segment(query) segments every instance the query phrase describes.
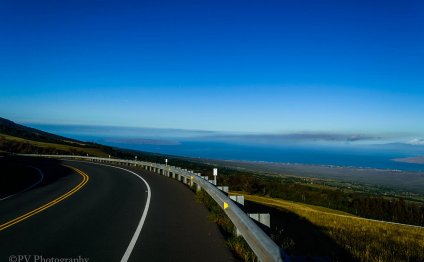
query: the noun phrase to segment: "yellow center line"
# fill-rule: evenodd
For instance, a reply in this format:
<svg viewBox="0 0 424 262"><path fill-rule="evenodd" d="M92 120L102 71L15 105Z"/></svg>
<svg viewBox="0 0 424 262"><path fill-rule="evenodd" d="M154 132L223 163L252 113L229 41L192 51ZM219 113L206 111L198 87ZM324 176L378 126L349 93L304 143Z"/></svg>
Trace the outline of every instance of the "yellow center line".
<svg viewBox="0 0 424 262"><path fill-rule="evenodd" d="M78 191L88 182L89 178L89 176L83 172L76 168L70 166L64 165L67 167L73 170L79 174L83 177L82 181L76 186L72 189L63 195L44 205L35 209L16 218L5 223L0 225L0 231L1 231L16 224L33 216L57 204L65 199L69 197Z"/></svg>

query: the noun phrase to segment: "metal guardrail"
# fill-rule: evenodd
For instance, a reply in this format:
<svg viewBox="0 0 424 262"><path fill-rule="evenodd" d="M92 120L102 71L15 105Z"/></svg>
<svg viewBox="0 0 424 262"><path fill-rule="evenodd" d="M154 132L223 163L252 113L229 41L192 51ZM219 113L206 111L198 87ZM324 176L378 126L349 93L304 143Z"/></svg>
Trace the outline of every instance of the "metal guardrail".
<svg viewBox="0 0 424 262"><path fill-rule="evenodd" d="M264 262L273 261L291 261L290 257L243 211L226 195L214 185L206 179L198 174L192 172L178 167L142 161L116 159L114 158L107 158L80 156L62 155L36 155L20 154L23 156L35 156L52 158L79 159L86 160L94 162L113 163L144 167L145 169L168 176L173 175L183 179L184 183L196 184L198 189L203 188L223 210L238 230L260 261Z"/></svg>

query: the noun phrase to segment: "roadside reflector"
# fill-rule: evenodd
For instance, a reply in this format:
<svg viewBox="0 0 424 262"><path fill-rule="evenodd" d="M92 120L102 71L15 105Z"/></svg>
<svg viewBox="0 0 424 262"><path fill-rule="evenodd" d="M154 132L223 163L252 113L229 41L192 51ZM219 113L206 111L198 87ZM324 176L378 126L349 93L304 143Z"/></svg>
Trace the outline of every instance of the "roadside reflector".
<svg viewBox="0 0 424 262"><path fill-rule="evenodd" d="M228 208L229 206L227 202L224 202L224 210Z"/></svg>

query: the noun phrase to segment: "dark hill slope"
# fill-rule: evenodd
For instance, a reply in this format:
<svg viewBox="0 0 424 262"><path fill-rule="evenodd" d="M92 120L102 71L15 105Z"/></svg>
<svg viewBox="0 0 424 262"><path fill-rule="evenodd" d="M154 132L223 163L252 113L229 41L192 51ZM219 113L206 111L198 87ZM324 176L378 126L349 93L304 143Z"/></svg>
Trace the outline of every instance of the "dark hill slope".
<svg viewBox="0 0 424 262"><path fill-rule="evenodd" d="M73 139L71 139L49 133L43 131L17 124L7 119L0 117L0 133L12 136L26 139L36 141L50 143L56 143L69 145L73 145L77 144L81 146L85 144Z"/></svg>
<svg viewBox="0 0 424 262"><path fill-rule="evenodd" d="M67 154L84 155L105 156L110 155L114 157L133 157L133 153L103 145L88 142L84 142L73 139L60 136L36 129L21 125L7 119L0 117L0 150L4 153L25 153L48 154Z"/></svg>

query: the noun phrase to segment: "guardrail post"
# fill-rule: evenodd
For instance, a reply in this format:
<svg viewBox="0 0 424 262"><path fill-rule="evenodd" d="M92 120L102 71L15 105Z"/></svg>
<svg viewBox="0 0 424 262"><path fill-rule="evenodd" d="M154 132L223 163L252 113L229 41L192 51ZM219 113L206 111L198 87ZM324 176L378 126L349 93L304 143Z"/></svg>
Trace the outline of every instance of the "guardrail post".
<svg viewBox="0 0 424 262"><path fill-rule="evenodd" d="M229 196L230 198L231 199L237 203L239 203L239 204L244 206L244 196L240 195L233 195Z"/></svg>
<svg viewBox="0 0 424 262"><path fill-rule="evenodd" d="M251 213L247 214L253 219L258 222L270 228L270 214L268 213Z"/></svg>
<svg viewBox="0 0 424 262"><path fill-rule="evenodd" d="M214 167L213 172L214 179L212 183L216 186L217 184L217 180L218 170L219 169L215 168Z"/></svg>
<svg viewBox="0 0 424 262"><path fill-rule="evenodd" d="M229 190L229 187L227 186L218 186L218 189L228 194Z"/></svg>

